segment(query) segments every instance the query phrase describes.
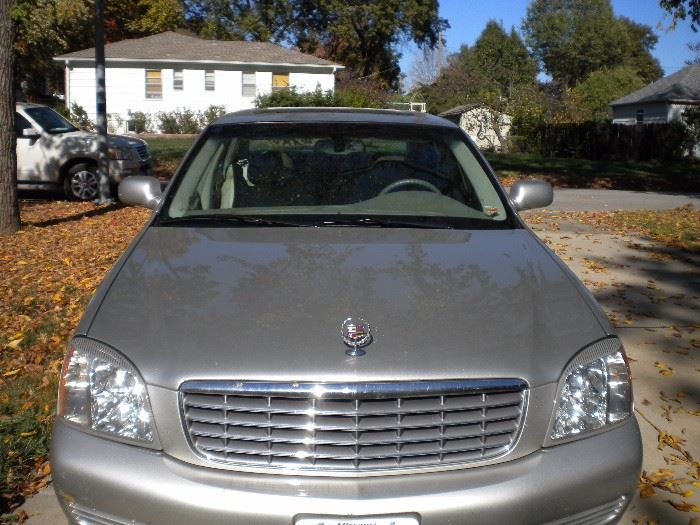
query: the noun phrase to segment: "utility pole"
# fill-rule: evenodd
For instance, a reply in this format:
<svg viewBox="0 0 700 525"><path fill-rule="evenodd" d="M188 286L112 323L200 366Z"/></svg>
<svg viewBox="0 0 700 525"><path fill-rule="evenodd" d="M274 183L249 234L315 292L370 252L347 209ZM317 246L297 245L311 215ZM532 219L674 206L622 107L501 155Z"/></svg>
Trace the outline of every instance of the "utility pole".
<svg viewBox="0 0 700 525"><path fill-rule="evenodd" d="M98 204L112 202L109 177L106 105L105 66L104 39L104 0L95 0L95 22L96 34L95 57L96 95L96 124L98 139L98 196L96 200Z"/></svg>

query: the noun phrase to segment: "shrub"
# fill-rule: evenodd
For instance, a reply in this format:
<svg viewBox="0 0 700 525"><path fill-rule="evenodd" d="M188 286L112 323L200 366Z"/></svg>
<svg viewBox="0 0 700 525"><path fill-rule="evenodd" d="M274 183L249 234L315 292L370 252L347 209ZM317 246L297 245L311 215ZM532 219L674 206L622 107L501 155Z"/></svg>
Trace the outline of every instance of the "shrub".
<svg viewBox="0 0 700 525"><path fill-rule="evenodd" d="M201 131L201 127L200 123L201 119L201 114L188 109L187 109L173 111L177 125L177 129L176 133L183 134L196 134Z"/></svg>
<svg viewBox="0 0 700 525"><path fill-rule="evenodd" d="M89 118L87 113L83 107L74 102L73 102L70 107L68 114L68 119L81 129L89 131L95 131L95 125Z"/></svg>
<svg viewBox="0 0 700 525"><path fill-rule="evenodd" d="M202 113L200 121L202 129L217 119L222 116L226 113L226 108L223 106L219 106L211 105Z"/></svg>
<svg viewBox="0 0 700 525"><path fill-rule="evenodd" d="M336 107L341 105L340 101L332 91L323 91L319 88L312 92L300 92L294 87L275 91L269 94L258 95L254 101L254 105L258 108L279 107Z"/></svg>
<svg viewBox="0 0 700 525"><path fill-rule="evenodd" d="M158 121L158 127L162 133L170 134L174 134L179 133L178 129L178 120L176 112L172 111L166 112L162 111L157 113L156 117Z"/></svg>
<svg viewBox="0 0 700 525"><path fill-rule="evenodd" d="M123 124L123 118L118 114L107 114L108 130L109 133L116 133L120 132Z"/></svg>
<svg viewBox="0 0 700 525"><path fill-rule="evenodd" d="M152 121L150 116L145 113L140 111L132 112L129 109L128 114L128 130L137 133L143 133L150 130L152 125Z"/></svg>

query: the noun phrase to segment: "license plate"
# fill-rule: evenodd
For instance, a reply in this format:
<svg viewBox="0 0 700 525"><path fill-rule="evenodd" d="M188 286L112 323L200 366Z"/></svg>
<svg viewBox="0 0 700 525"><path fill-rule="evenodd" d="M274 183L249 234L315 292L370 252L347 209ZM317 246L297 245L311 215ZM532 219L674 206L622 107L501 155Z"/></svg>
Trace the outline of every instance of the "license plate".
<svg viewBox="0 0 700 525"><path fill-rule="evenodd" d="M418 521L415 517L399 516L355 516L351 517L341 516L318 516L316 517L306 517L295 520L294 525L419 525Z"/></svg>

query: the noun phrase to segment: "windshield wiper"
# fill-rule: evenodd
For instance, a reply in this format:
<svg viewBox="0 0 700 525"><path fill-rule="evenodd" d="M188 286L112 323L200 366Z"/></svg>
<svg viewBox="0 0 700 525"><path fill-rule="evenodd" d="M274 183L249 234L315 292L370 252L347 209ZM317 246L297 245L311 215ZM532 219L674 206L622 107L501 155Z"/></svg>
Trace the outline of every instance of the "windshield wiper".
<svg viewBox="0 0 700 525"><path fill-rule="evenodd" d="M229 215L210 214L206 215L197 215L167 218L163 218L158 221L158 225L187 224L196 224L203 223L224 225L222 224L235 223L254 226L287 227L306 227L314 225L307 222L284 220L264 218L259 216L237 215Z"/></svg>
<svg viewBox="0 0 700 525"><path fill-rule="evenodd" d="M455 227L448 222L434 217L427 217L423 220L417 221L409 218L382 216L381 218L367 217L347 217L327 219L322 221L321 225L326 226L355 226L378 227L407 228L438 229L452 229Z"/></svg>

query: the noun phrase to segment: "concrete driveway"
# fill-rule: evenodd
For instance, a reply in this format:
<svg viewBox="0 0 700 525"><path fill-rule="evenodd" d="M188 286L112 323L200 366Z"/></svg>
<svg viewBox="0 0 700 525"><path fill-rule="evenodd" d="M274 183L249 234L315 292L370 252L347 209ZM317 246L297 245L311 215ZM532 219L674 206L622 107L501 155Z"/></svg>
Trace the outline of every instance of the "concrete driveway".
<svg viewBox="0 0 700 525"><path fill-rule="evenodd" d="M628 191L614 190L582 189L572 189L556 188L554 194L554 203L546 209L564 211L601 211L651 209L661 210L678 208L684 206L691 205L700 209L700 194L686 194L663 192Z"/></svg>
<svg viewBox="0 0 700 525"><path fill-rule="evenodd" d="M577 223L562 222L555 212L530 212L523 214L535 231L579 276L603 306L619 332L631 359L637 414L644 442L644 470L647 476L661 481L646 499L635 498L621 522L626 525L687 525L700 523L700 513L680 510L695 505L700 506L700 463L696 463L700 452L700 256L682 253L662 247L635 235L603 234ZM618 209L621 205L630 209L647 208L674 208L688 204L700 207L700 196L687 196L601 190L559 190L553 208L574 211ZM26 502L22 510L29 513L29 525L61 525L66 524L50 488Z"/></svg>

